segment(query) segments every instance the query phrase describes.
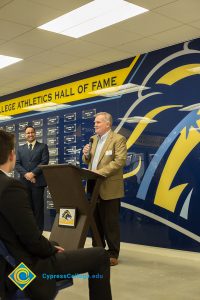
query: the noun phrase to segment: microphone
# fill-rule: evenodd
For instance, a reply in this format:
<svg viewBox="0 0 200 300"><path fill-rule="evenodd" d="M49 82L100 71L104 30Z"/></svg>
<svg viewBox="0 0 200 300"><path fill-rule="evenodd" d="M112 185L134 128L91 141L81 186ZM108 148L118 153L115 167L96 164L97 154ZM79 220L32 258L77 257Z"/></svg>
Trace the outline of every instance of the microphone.
<svg viewBox="0 0 200 300"><path fill-rule="evenodd" d="M92 147L93 139L94 138L90 138L89 143L89 149L87 154L86 155L86 159L89 159L90 157L90 152Z"/></svg>

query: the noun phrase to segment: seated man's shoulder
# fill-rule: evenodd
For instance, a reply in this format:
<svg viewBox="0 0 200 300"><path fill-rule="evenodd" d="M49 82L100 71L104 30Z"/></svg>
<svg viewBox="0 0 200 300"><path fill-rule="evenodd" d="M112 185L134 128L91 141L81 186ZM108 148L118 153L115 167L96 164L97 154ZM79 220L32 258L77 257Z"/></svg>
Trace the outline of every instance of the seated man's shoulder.
<svg viewBox="0 0 200 300"><path fill-rule="evenodd" d="M12 177L9 177L7 176L3 178L1 182L6 188L10 187L14 187L24 189L26 189L22 183L18 180Z"/></svg>
<svg viewBox="0 0 200 300"><path fill-rule="evenodd" d="M22 183L15 179L7 176L1 177L0 180L0 199L1 201L1 196L9 193L20 193L20 195L24 195L27 194L26 188L25 187Z"/></svg>

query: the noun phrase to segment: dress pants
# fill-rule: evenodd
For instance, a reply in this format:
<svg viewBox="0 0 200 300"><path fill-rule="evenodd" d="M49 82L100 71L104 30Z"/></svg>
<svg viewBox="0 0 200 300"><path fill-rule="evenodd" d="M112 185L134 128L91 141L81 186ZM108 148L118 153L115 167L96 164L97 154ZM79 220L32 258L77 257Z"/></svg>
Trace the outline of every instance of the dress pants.
<svg viewBox="0 0 200 300"><path fill-rule="evenodd" d="M94 214L94 218L98 229L103 246L104 247L106 246L105 239L106 241L108 246L108 250L109 256L114 258L118 258L120 249L120 225L119 221L120 213L120 199L104 200L102 200L99 196L99 200L97 203ZM93 246L96 246L94 239L93 241Z"/></svg>
<svg viewBox="0 0 200 300"><path fill-rule="evenodd" d="M112 299L110 283L110 266L109 257L107 253L104 249L99 247L94 247L96 248L81 249L69 251L65 251L60 253L56 253L53 259L53 265L55 270L55 274L79 274L88 272L89 278L89 290L90 300L110 300ZM101 275L101 278L92 278L92 275Z"/></svg>
<svg viewBox="0 0 200 300"><path fill-rule="evenodd" d="M44 227L44 188L43 186L39 187L32 183L28 181L23 180L22 182L26 187L28 191L29 194L30 204L33 211L34 217L35 215L36 222L40 230L43 231Z"/></svg>

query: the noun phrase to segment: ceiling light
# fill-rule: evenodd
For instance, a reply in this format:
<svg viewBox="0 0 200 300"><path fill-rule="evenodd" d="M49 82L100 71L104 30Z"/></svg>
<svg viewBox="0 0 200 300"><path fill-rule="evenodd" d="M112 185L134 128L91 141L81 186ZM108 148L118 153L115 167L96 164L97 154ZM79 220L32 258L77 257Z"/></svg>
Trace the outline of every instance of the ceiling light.
<svg viewBox="0 0 200 300"><path fill-rule="evenodd" d="M83 36L101 29L112 25L145 12L149 10L128 2L121 0L95 0L93 1L49 22L38 27L38 28L50 31L64 35L76 38Z"/></svg>
<svg viewBox="0 0 200 300"><path fill-rule="evenodd" d="M0 55L0 69L1 69L17 62L23 60L20 58L13 57L2 55Z"/></svg>

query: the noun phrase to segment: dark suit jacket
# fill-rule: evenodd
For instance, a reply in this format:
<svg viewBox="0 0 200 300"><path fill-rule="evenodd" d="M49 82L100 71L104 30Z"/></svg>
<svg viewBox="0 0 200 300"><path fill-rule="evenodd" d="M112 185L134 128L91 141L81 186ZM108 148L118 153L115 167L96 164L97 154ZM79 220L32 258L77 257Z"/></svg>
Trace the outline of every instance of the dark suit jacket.
<svg viewBox="0 0 200 300"><path fill-rule="evenodd" d="M32 151L31 152L28 148L28 144L25 144L19 147L17 151L16 168L16 169L20 174L20 178L21 180L26 182L26 179L24 178L24 174L28 172L33 172L36 176L36 181L35 186L46 186L46 184L42 171L38 166L39 164L44 165L48 164L49 160L49 153L47 145L43 143L40 143L36 141L36 143Z"/></svg>
<svg viewBox="0 0 200 300"><path fill-rule="evenodd" d="M0 170L0 238L4 243L9 251L18 262L23 262L36 274L36 278L24 291L31 294L31 299L37 300L52 299L56 290L56 284L55 280L43 280L41 276L42 273L55 273L53 266L53 263L55 259L56 248L45 238L41 234L38 228L30 206L27 192L25 187L18 181L7 176ZM10 271L4 264L0 271L0 278L5 278L5 280L10 281L11 280L7 277Z"/></svg>

